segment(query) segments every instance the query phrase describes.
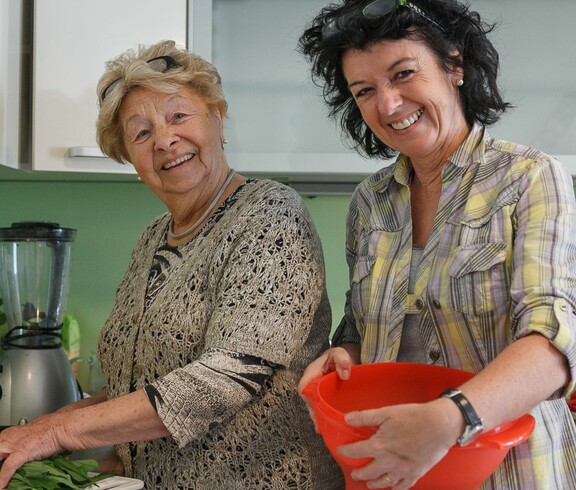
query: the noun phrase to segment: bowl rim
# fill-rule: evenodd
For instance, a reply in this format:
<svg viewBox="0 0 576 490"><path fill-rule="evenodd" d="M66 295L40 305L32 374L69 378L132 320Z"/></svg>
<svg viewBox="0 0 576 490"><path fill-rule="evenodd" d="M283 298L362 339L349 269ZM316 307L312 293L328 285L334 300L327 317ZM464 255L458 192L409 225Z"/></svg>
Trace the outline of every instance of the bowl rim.
<svg viewBox="0 0 576 490"><path fill-rule="evenodd" d="M463 447L455 443L455 447L462 449L475 449L480 447L509 448L519 444L529 438L535 428L535 420L533 416L527 413L506 422L490 430L482 433L468 445ZM333 427L352 429L362 437L370 437L377 429L376 427L354 428L345 422L344 417L345 413L335 408L327 402L321 391L321 384L327 382L344 383L348 381L341 380L336 372L333 371L310 382L303 392L306 397L310 399L314 410L322 413L326 420ZM388 362L384 363L373 363L361 364L352 366L351 373L371 369L377 364L380 369L386 369L385 365L392 369L404 368L433 370L446 372L451 371L460 375L469 375L468 379L472 378L475 373L451 367L405 362Z"/></svg>

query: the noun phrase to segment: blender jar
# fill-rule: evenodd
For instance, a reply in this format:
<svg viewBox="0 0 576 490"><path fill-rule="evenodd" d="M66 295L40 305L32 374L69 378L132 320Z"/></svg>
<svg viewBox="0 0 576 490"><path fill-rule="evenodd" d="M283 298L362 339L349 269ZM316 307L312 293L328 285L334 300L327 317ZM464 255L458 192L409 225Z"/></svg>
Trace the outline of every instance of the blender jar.
<svg viewBox="0 0 576 490"><path fill-rule="evenodd" d="M0 293L2 297L7 322L10 330L3 340L4 346L43 348L57 347L61 346L60 333L68 290L71 248L76 230L68 228L61 228L58 223L38 222L18 222L7 228L0 228Z"/></svg>

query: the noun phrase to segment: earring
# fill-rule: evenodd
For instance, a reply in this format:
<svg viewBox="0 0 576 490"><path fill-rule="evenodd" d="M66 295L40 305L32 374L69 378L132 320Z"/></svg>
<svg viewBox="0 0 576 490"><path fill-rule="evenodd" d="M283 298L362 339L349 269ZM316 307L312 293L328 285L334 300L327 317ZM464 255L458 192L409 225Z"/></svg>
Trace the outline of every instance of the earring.
<svg viewBox="0 0 576 490"><path fill-rule="evenodd" d="M228 140L224 138L222 144L224 145L228 143Z"/></svg>
<svg viewBox="0 0 576 490"><path fill-rule="evenodd" d="M464 80L463 79L459 79L457 82L457 86L459 87L463 86L464 82Z"/></svg>

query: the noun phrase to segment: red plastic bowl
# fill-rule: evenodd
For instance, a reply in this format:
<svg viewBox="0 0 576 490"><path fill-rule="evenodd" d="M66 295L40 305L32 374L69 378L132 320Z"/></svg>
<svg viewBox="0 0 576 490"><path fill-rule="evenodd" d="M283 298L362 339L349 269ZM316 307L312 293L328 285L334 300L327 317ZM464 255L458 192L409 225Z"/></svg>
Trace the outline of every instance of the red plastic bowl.
<svg viewBox="0 0 576 490"><path fill-rule="evenodd" d="M318 427L330 452L342 469L345 477L347 490L367 489L365 483L352 480L349 475L352 469L368 464L369 459L359 459L345 458L337 453L336 448L342 445L368 438L376 431L373 427L353 428L344 422L344 413L406 403L424 403L437 398L445 389L459 386L472 377L473 373L446 367L412 363L380 363L354 366L349 380L343 382L334 372L312 381L302 392L310 401L314 410ZM476 490L496 469L504 459L510 448L526 440L534 430L535 420L530 414L526 415L483 434L466 447L453 446L443 459L418 481L412 489L441 490Z"/></svg>

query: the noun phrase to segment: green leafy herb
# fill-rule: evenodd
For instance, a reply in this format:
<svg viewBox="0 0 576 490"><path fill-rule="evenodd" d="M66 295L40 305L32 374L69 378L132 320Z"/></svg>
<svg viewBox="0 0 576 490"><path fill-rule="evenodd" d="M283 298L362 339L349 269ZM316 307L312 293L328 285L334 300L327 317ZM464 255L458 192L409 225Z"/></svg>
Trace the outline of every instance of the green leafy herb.
<svg viewBox="0 0 576 490"><path fill-rule="evenodd" d="M98 481L111 476L108 474L101 474L94 476L89 476L88 472L93 472L97 470L99 464L94 460L69 460L60 454L42 461L35 461L27 463L18 469L8 485L7 490L63 490L67 489L76 490L85 488L94 484Z"/></svg>

